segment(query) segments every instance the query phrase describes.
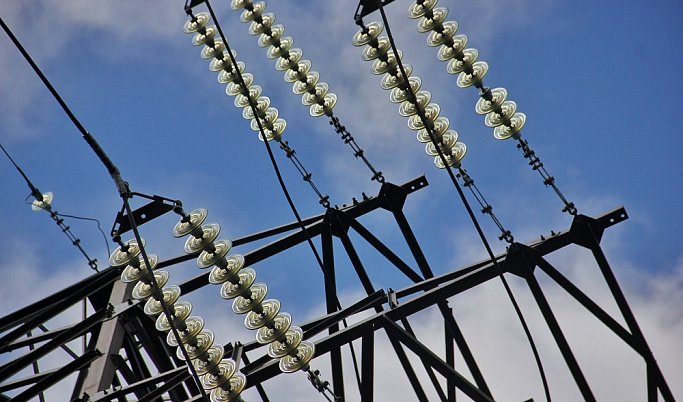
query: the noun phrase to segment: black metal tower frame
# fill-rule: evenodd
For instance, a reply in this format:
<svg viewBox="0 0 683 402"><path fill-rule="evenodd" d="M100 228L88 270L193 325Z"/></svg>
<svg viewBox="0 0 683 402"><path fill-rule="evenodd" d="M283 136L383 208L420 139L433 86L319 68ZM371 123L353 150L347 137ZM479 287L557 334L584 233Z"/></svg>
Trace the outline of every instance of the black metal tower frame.
<svg viewBox="0 0 683 402"><path fill-rule="evenodd" d="M448 303L448 299L504 274L516 275L525 281L583 398L591 402L595 397L535 275L537 266L645 361L648 401L675 400L600 246L604 230L628 218L623 206L594 218L576 214L570 228L525 244L512 243L506 252L487 260L435 276L402 209L408 195L427 186L426 178L420 177L399 186L385 182L377 195L341 207L327 208L325 213L233 240L234 246L280 237L245 254L245 266L254 265L319 235L322 249L326 314L301 326L305 338L314 340L317 357L330 353L333 393L342 400L345 396L342 349L360 338L361 354L358 383L359 393L363 401L372 401L374 396L375 331L385 331L418 401L428 401L427 394L408 351L417 357L440 400L452 402L458 389L474 401L493 401L494 397ZM7 357L0 366L0 401L25 401L42 397L42 393L75 374L71 399L84 402L122 400L161 401L164 396L172 401L200 400L202 396L186 366L166 344L165 333L156 330L153 319L143 313L140 301L131 299L132 284L120 281L121 268L109 267L84 280L0 319L0 358ZM545 256L575 244L590 250L626 324L625 328L546 260ZM255 342L228 344L224 354L244 364L240 370L247 377L247 388L255 387L263 401L269 401L265 388L268 380L282 374L276 361L266 354L262 345ZM108 168L127 206L116 218L116 232L120 235L172 210L166 199L154 196L150 203L132 212L125 201L132 196L115 167L90 135L78 124L85 138ZM395 291L376 288L349 233L351 229L414 284ZM362 216L383 208L391 213L413 259L406 262L357 220ZM440 357L418 339L409 322L410 316L435 306L443 319L445 353ZM339 305L336 282L336 244L340 244L367 295L347 308ZM62 328L48 330L46 323L87 299L94 312L81 321ZM59 349L63 350L73 359L57 368L40 372L40 360ZM189 294L209 284L208 271L179 284L182 294ZM359 4L356 15L363 16L394 0L363 0ZM158 268L176 265L197 258L197 252L159 262ZM469 380L455 369L456 347L474 381ZM79 356L68 344L79 337L84 340L84 350ZM344 320L365 313L350 326ZM311 378L313 385L321 392L319 380ZM192 0L190 7L202 3Z"/></svg>
<svg viewBox="0 0 683 402"><path fill-rule="evenodd" d="M316 357L330 353L333 389L337 396L344 397L341 348L357 339L361 340L360 378L359 391L363 401L373 401L375 331L382 330L386 332L418 400L428 399L405 348L418 357L440 399L454 402L456 388L476 401L490 401L494 398L448 304L448 299L499 276L491 260L483 261L438 276L434 275L402 210L407 195L428 185L424 176L399 186L386 182L378 194L303 220L309 236L320 236L324 266L328 279L325 286L327 314L301 326L306 338L316 338ZM173 401L197 400L201 397L185 366L165 344L163 333L156 330L153 321L143 313L139 302L130 298L131 287L119 280L119 270L110 267L80 282L0 319L0 354L18 355L0 366L0 400L24 401L35 397L73 373L78 373L73 389L72 399L83 401L125 400L133 395L140 401L156 400L165 393ZM673 396L602 251L600 243L604 230L627 219L626 211L621 207L595 218L577 215L570 228L525 244L516 243L495 258L506 274L517 275L525 280L583 397L587 400L595 400L589 385L558 323L535 275L535 267L539 268L645 360L647 375L648 400L674 401ZM546 260L545 256L573 244L591 251L626 323L626 328L620 324ZM376 290L348 233L351 229L415 284L396 291ZM268 357L256 341L244 345L228 344L225 355L238 357L244 364L241 370L247 377L247 387L256 387L263 401L269 400L265 390L266 381L280 374L276 361ZM233 240L236 246L285 234L279 238L245 254L246 265L255 264L305 241L307 237L295 222ZM392 214L415 261L405 262L356 219L381 207ZM339 240L368 296L351 306L339 309L335 284L334 237ZM417 338L408 321L408 317L435 305L443 317L446 352L444 357L437 356ZM88 333L90 337L84 354L71 353L73 360L56 369L18 378L17 373L38 363L43 356ZM44 323L77 304L86 297L95 312L83 321L64 328L47 330ZM208 272L180 283L183 295L208 285ZM459 350L474 382L470 381L455 370L455 346ZM374 309L373 315L344 328L339 325L344 319ZM195 255L184 255L159 262L159 268L194 259ZM24 389L11 399L5 393L20 388ZM150 211L157 200L134 212ZM444 390L437 377L444 377L447 385ZM150 359L152 367L143 358L143 350ZM39 328L46 332L34 334Z"/></svg>

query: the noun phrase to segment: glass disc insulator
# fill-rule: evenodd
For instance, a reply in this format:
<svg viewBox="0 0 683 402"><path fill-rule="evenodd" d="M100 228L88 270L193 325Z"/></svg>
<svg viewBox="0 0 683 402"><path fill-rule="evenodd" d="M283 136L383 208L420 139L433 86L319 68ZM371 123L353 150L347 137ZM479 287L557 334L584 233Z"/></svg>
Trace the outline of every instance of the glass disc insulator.
<svg viewBox="0 0 683 402"><path fill-rule="evenodd" d="M398 61L394 52L388 52L386 61L384 61L379 59L374 61L371 69L371 73L376 75L380 75L384 74L393 69L398 65ZM402 59L402 52L398 50L399 59Z"/></svg>
<svg viewBox="0 0 683 402"><path fill-rule="evenodd" d="M226 48L226 46L222 39L218 38L213 41L213 46L206 45L201 51L200 56L202 59L207 60L214 58L218 55L223 53Z"/></svg>
<svg viewBox="0 0 683 402"><path fill-rule="evenodd" d="M271 27L269 33L264 33L259 37L258 42L259 47L263 47L264 48L272 45L275 41L280 39L283 34L285 29L283 25L277 24Z"/></svg>
<svg viewBox="0 0 683 402"><path fill-rule="evenodd" d="M202 359L193 359L192 363L198 376L206 374L216 368L223 358L224 354L224 349L222 345L218 344L214 344L211 348L208 349L204 358Z"/></svg>
<svg viewBox="0 0 683 402"><path fill-rule="evenodd" d="M412 130L416 131L425 128L424 123L432 123L436 120L439 115L440 111L439 105L435 103L431 103L424 108L424 112L425 122L423 122L419 115L414 115L409 118L408 123L408 127Z"/></svg>
<svg viewBox="0 0 683 402"><path fill-rule="evenodd" d="M438 117L433 123L433 134L436 140L440 139L443 134L449 129L450 121L445 117ZM428 132L426 128L420 129L417 134L417 140L422 143L432 142ZM454 131L453 129L449 131Z"/></svg>
<svg viewBox="0 0 683 402"><path fill-rule="evenodd" d="M254 79L253 75L249 73L241 73L242 82L238 82L238 78L236 76L232 82L229 82L226 87L226 93L230 96L235 96L244 93L245 87L247 91L252 84ZM220 76L223 72L218 75Z"/></svg>
<svg viewBox="0 0 683 402"><path fill-rule="evenodd" d="M245 268L236 273L236 277L233 275L235 282L229 281L231 282L226 281L221 288L220 295L223 299L233 299L243 295L250 289L254 282L256 277L256 272L250 268Z"/></svg>
<svg viewBox="0 0 683 402"><path fill-rule="evenodd" d="M393 89L390 94L390 101L393 103L402 103L408 99L408 93L407 88L402 85ZM409 77L408 82L410 85L413 93L417 93L421 86L421 79L418 77Z"/></svg>
<svg viewBox="0 0 683 402"><path fill-rule="evenodd" d="M255 101L255 107L257 115L262 116L264 115L266 110L270 107L270 98L264 96ZM249 120L254 118L254 112L251 106L251 104L243 109L243 118Z"/></svg>
<svg viewBox="0 0 683 402"><path fill-rule="evenodd" d="M266 2L257 2L249 9L244 9L240 16L240 21L243 23L247 23L253 21L258 17L262 15L265 10L266 6Z"/></svg>
<svg viewBox="0 0 683 402"><path fill-rule="evenodd" d="M32 201L31 207L33 211L40 211L48 208L49 206L52 202L54 198L54 196L52 192L47 192L42 194L42 201L36 200Z"/></svg>
<svg viewBox="0 0 683 402"><path fill-rule="evenodd" d="M489 67L487 63L482 61L479 61L474 63L471 67L473 71L472 74L467 74L469 73L463 71L457 78L456 83L459 87L464 88L479 84L483 79L487 72Z"/></svg>
<svg viewBox="0 0 683 402"><path fill-rule="evenodd" d="M245 319L244 326L250 330L255 330L263 327L272 322L273 320L280 311L281 305L280 301L276 299L270 299L264 301L261 306L262 312L258 313L254 311L249 312Z"/></svg>
<svg viewBox="0 0 683 402"><path fill-rule="evenodd" d="M231 377L227 386L217 387L212 390L210 396L212 402L226 402L236 400L241 393L244 388L246 384L246 378L243 374L238 372Z"/></svg>
<svg viewBox="0 0 683 402"><path fill-rule="evenodd" d="M194 46L199 46L204 45L213 40L213 39L218 33L216 26L205 27L205 33L197 32L191 41Z"/></svg>
<svg viewBox="0 0 683 402"><path fill-rule="evenodd" d="M209 277L209 282L213 284L221 284L227 281L234 276L243 268L245 263L245 259L243 255L239 254L235 254L226 257L226 263L224 267L215 266L211 271Z"/></svg>
<svg viewBox="0 0 683 402"><path fill-rule="evenodd" d="M296 326L291 326L289 330L285 333L283 341L275 341L269 344L268 355L273 358L281 358L290 354L299 346L303 339L303 333L302 329Z"/></svg>
<svg viewBox="0 0 683 402"><path fill-rule="evenodd" d="M458 74L462 72L466 69L471 67L477 59L479 54L477 50L473 48L469 48L471 49L466 49L457 57L452 58L448 63L447 68L447 72L450 74Z"/></svg>
<svg viewBox="0 0 683 402"><path fill-rule="evenodd" d="M214 247L215 249L213 253L210 253L205 250L201 252L197 260L197 264L198 268L203 269L211 267L225 257L230 250L232 246L232 242L227 239L222 239L214 242Z"/></svg>
<svg viewBox="0 0 683 402"><path fill-rule="evenodd" d="M448 21L443 24L443 29L441 32L437 31L432 31L427 38L427 42L428 46L433 47L439 46L449 42L455 35L458 29L458 23L454 21Z"/></svg>
<svg viewBox="0 0 683 402"><path fill-rule="evenodd" d="M394 75L388 73L382 78L381 85L382 89L389 90L401 85L404 83L406 78L401 73L400 69L397 69L398 73ZM408 64L403 65L406 76L409 78L412 73L412 66Z"/></svg>
<svg viewBox="0 0 683 402"><path fill-rule="evenodd" d="M377 46L373 46L369 45L363 50L361 57L363 60L368 61L376 59L382 55L386 55L391 48L390 42L388 38L384 37L378 39Z"/></svg>
<svg viewBox="0 0 683 402"><path fill-rule="evenodd" d="M249 98L256 100L261 96L262 92L262 88L258 85L254 85L249 88L249 92L248 96L240 94L235 97L234 103L236 107L243 108L249 106Z"/></svg>
<svg viewBox="0 0 683 402"><path fill-rule="evenodd" d="M172 233L174 237L178 238L183 237L189 234L198 227L204 222L208 215L208 211L202 207L198 209L194 210L189 213L189 222L179 221L174 227Z"/></svg>
<svg viewBox="0 0 683 402"><path fill-rule="evenodd" d="M416 19L422 17L428 11L433 9L438 2L438 0L425 0L418 3L417 1L412 4L411 5L408 12L408 17L412 19Z"/></svg>
<svg viewBox="0 0 683 402"><path fill-rule="evenodd" d="M490 101L482 97L478 100L475 106L475 110L477 114L485 115L494 111L498 107L506 100L508 93L505 88L495 88L490 90L492 99Z"/></svg>
<svg viewBox="0 0 683 402"><path fill-rule="evenodd" d="M416 104L415 104L408 100L407 100L400 104L399 110L399 114L404 117L408 117L413 115L417 113ZM422 109L430 103L431 99L431 93L427 91L418 91L415 95L417 102L417 106Z"/></svg>
<svg viewBox="0 0 683 402"><path fill-rule="evenodd" d="M202 317L197 316L193 316L186 319L185 324L185 330L178 330L180 338L180 342L187 343L190 339L194 338L201 332L204 327L204 321ZM172 330L170 331L167 336L167 344L172 347L180 346Z"/></svg>
<svg viewBox="0 0 683 402"><path fill-rule="evenodd" d="M516 111L517 107L516 102L507 100L503 102L500 106L499 113L495 111L488 113L485 117L485 124L489 127L496 127L502 125L512 117Z"/></svg>
<svg viewBox="0 0 683 402"><path fill-rule="evenodd" d="M374 39L375 39L383 32L384 28L383 24L379 22L372 22L366 25L367 33L362 28L354 34L352 40L352 44L357 47L365 45L369 43Z"/></svg>
<svg viewBox="0 0 683 402"><path fill-rule="evenodd" d="M279 40L279 46L272 46L268 49L266 54L268 58L273 59L279 58L287 53L293 44L293 38L289 37L284 37Z"/></svg>
<svg viewBox="0 0 683 402"><path fill-rule="evenodd" d="M451 150L451 155L444 155L447 165L457 167L460 165L460 162L464 157L466 153L466 146L463 142L458 142ZM435 166L440 169L446 168L441 158L442 157L437 156L433 158Z"/></svg>
<svg viewBox="0 0 683 402"><path fill-rule="evenodd" d="M244 314L252 310L257 306L265 299L267 292L267 286L263 283L256 283L250 288L251 294L251 298L237 297L233 302L232 308L234 313L239 314Z"/></svg>
<svg viewBox="0 0 683 402"><path fill-rule="evenodd" d="M329 85L324 82L320 82L314 86L311 90L302 94L302 104L308 106L316 103L322 99L328 93L329 89Z"/></svg>
<svg viewBox="0 0 683 402"><path fill-rule="evenodd" d="M224 63L221 65L228 68L223 68L219 73L217 77L218 82L222 84L228 84L234 82L238 77L237 70L232 65L228 66ZM245 69L246 67L244 63L240 61L235 62L241 74ZM241 75L246 75L245 73Z"/></svg>
<svg viewBox="0 0 683 402"><path fill-rule="evenodd" d="M286 70L284 74L284 78L285 82L293 83L300 80L305 78L309 72L312 66L311 62L308 60L300 60L295 68Z"/></svg>
<svg viewBox="0 0 683 402"><path fill-rule="evenodd" d="M333 108L337 102L337 98L336 94L332 93L327 93L322 100L317 103L310 106L309 114L314 117L319 117L325 115L329 116Z"/></svg>
<svg viewBox="0 0 683 402"><path fill-rule="evenodd" d="M417 30L420 32L425 33L433 30L444 22L449 12L447 8L443 7L437 7L432 10L432 16L428 18L429 17L424 17L419 21Z"/></svg>
<svg viewBox="0 0 683 402"><path fill-rule="evenodd" d="M147 266L141 256L137 257L139 262L137 267L133 265L127 265L123 271L121 275L121 281L125 283L132 283L138 281L146 275L148 271ZM153 271L155 269L158 263L158 256L154 254L148 254L147 257Z"/></svg>
<svg viewBox="0 0 683 402"><path fill-rule="evenodd" d="M222 58L216 58L212 59L209 65L209 69L214 72L219 72L222 70L227 69L228 71L232 71L232 60L228 52L224 50ZM233 57L237 58L237 54L233 49L232 53Z"/></svg>
<svg viewBox="0 0 683 402"><path fill-rule="evenodd" d="M134 261L134 265L138 265L137 258L140 254L141 248L136 239L132 239L126 242L125 242L123 247L119 246L112 253L109 258L109 262L110 266L115 267L119 267L127 265ZM144 239L142 239L142 247L144 247L145 243Z"/></svg>
<svg viewBox="0 0 683 402"><path fill-rule="evenodd" d="M320 76L318 72L314 71L307 73L305 81L298 80L293 83L293 92L298 95L301 95L307 92L316 86L319 80Z"/></svg>
<svg viewBox="0 0 683 402"><path fill-rule="evenodd" d="M275 64L276 70L281 71L285 71L291 69L295 66L297 66L299 62L303 56L303 51L298 48L290 48L288 53L290 57L284 58L286 57L281 57L277 59Z"/></svg>
<svg viewBox="0 0 683 402"><path fill-rule="evenodd" d="M248 31L250 35L254 36L262 34L265 30L267 28L271 27L275 20L275 14L271 13L266 13L261 15L261 22L253 21L249 27Z"/></svg>
<svg viewBox="0 0 683 402"><path fill-rule="evenodd" d="M273 319L272 328L266 327L262 327L257 331L256 338L257 342L263 344L267 344L281 339L290 328L292 323L292 318L290 314L284 312L279 314Z"/></svg>
<svg viewBox="0 0 683 402"><path fill-rule="evenodd" d="M203 355L214 343L215 337L212 331L208 330L202 330L196 337L188 342L184 342L184 347L188 354L190 359L195 359L198 357ZM181 360L185 360L184 356L180 347L176 348L176 356Z"/></svg>
<svg viewBox="0 0 683 402"><path fill-rule="evenodd" d="M231 359L224 359L217 365L217 374L208 373L201 377L201 381L203 388L207 390L211 390L216 388L220 386L229 380L235 373L237 369L237 365L235 361Z"/></svg>
<svg viewBox="0 0 683 402"><path fill-rule="evenodd" d="M449 45L444 44L440 48L437 54L437 59L441 61L447 61L453 58L461 53L466 46L468 42L468 36L460 34L462 35L456 35L452 38L453 44Z"/></svg>
<svg viewBox="0 0 683 402"><path fill-rule="evenodd" d="M289 355L282 358L279 363L280 370L285 373L292 373L307 366L314 356L315 354L315 345L309 341L302 341L297 348L296 356Z"/></svg>
<svg viewBox="0 0 683 402"><path fill-rule="evenodd" d="M188 301L180 301L175 304L171 312L173 315L173 322L174 326L179 327L182 322L183 324L189 316L192 310L192 304ZM157 330L166 332L170 330L171 328L168 318L165 314L160 314L156 321L156 326Z"/></svg>
<svg viewBox="0 0 683 402"><path fill-rule="evenodd" d="M272 129L264 128L264 131L266 140L270 141L274 140L279 142L282 134L286 128L287 124L284 119L279 118L274 121L272 125ZM264 135L259 132L258 137L260 141L264 141Z"/></svg>
<svg viewBox="0 0 683 402"><path fill-rule="evenodd" d="M202 12L195 15L193 19L186 21L183 27L183 31L187 34L195 33L201 28L205 27L210 20L210 16L209 13Z"/></svg>
<svg viewBox="0 0 683 402"><path fill-rule="evenodd" d="M184 251L189 254L193 254L202 251L205 247L214 242L214 241L218 236L220 232L220 225L216 223L209 223L209 224L202 226L202 236L200 237L190 236L186 241L184 247Z"/></svg>
<svg viewBox="0 0 683 402"><path fill-rule="evenodd" d="M279 113L277 109L272 107L269 107L264 114L264 115L259 118L264 129L272 130L274 127L274 123L278 118ZM253 131L261 131L255 119L251 121L250 126Z"/></svg>
<svg viewBox="0 0 683 402"><path fill-rule="evenodd" d="M132 293L132 297L140 300L144 300L150 297L153 293L154 289L151 283L147 283L140 281L134 286ZM154 273L155 280L160 289L164 287L169 279L170 275L167 271L163 270L159 270Z"/></svg>
<svg viewBox="0 0 683 402"><path fill-rule="evenodd" d="M231 0L230 6L231 10L236 11L245 8L246 5L251 4L253 0Z"/></svg>
<svg viewBox="0 0 683 402"><path fill-rule="evenodd" d="M171 310L177 301L181 295L181 291L179 287L175 285L170 286L162 290L163 298L163 303ZM156 316L162 313L163 309L161 301L159 301L153 298L149 298L145 304L144 309L145 315Z"/></svg>
<svg viewBox="0 0 683 402"><path fill-rule="evenodd" d="M457 143L458 137L454 130L449 130L441 136L441 140L439 142L439 147L442 151L442 153L446 153L445 149L446 150L451 150L453 146ZM425 145L425 152L430 156L438 156L438 152L436 146L433 142L430 142Z"/></svg>
<svg viewBox="0 0 683 402"><path fill-rule="evenodd" d="M510 125L502 125L495 127L494 132L494 138L501 140L507 139L511 137L515 139L519 139L520 137L519 133L525 124L526 120L526 115L523 113L515 113L510 119Z"/></svg>

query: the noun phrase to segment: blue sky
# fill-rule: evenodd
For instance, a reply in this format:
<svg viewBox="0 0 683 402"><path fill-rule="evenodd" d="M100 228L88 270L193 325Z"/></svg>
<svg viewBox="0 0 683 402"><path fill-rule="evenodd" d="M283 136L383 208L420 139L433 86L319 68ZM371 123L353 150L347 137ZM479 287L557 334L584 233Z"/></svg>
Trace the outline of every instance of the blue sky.
<svg viewBox="0 0 683 402"><path fill-rule="evenodd" d="M681 224L681 126L678 120L682 86L680 46L683 42L680 2L573 2L561 0L468 2L443 0L438 5L450 9L448 20L456 20L489 68L484 84L505 89L528 119L522 133L564 193L584 215L595 216L623 204L631 218L607 231L602 244L675 394L683 397L683 389L675 380L683 375L681 362L683 258L678 230ZM234 238L294 220L261 143L217 80L182 29L185 18L181 4L141 4L129 2L31 0L0 3L0 15L28 50L84 126L96 137L134 191L182 200L188 210L204 207L223 228L221 236ZM486 257L485 252L446 174L434 167L386 92L351 43L356 2L273 1L268 6L316 70L339 98L334 112L389 181L399 184L425 173L431 185L410 197L405 210L438 274ZM61 213L98 219L107 234L121 205L116 189L102 166L4 33L0 38L0 141L39 189L55 193L54 208ZM498 141L473 108L478 96L474 88L460 89L406 13L410 1L397 0L387 8L393 34L408 63L469 149L463 163L503 223L522 243L571 225L558 198L530 168L512 141ZM23 201L30 191L4 155L0 163L0 273L0 316L91 274L86 262L46 214L33 212ZM363 193L376 194L378 186L324 118L312 118L269 59L226 2L214 2L214 9L233 49L288 124L284 135L323 193L340 206ZM302 322L322 311L322 280L309 249L302 247L254 267L284 307ZM482 359L498 363L512 349L530 364L530 390L517 390L503 377L494 392L501 400L543 397L523 340L504 349L499 340L481 336L501 328L509 317L500 317L490 299L508 305L498 284L457 299L466 333L481 340L481 350L502 350ZM619 367L627 351L580 337L584 318L569 301L557 295L558 317L577 344L589 351L606 351L606 358L585 352L585 364L602 368ZM323 212L312 192L280 150L273 150L302 217ZM168 216L141 228L152 252L164 259L182 254L182 243L170 236L175 218ZM601 301L605 296L582 251L569 251L558 259L570 277ZM93 223L66 219L87 252L103 265L108 257L103 238ZM591 383L604 383L629 395L643 391L640 361L635 360L633 376L596 374ZM397 242L394 225L385 213L362 221L387 243ZM379 262L369 270L377 288L400 287L408 284ZM341 294L348 303L361 295L358 282L348 270L340 279ZM576 392L559 367L553 392L559 400L572 400ZM496 251L504 250L494 225L481 214L477 215ZM533 321L538 315L521 284L512 281ZM198 273L191 262L172 272L172 281ZM222 302L212 290L196 298L212 307ZM218 313L207 307L206 316L217 315L209 327L226 328ZM250 334L223 333L217 338L225 343ZM552 339L541 342L552 361ZM510 320L515 340L519 335L518 324ZM302 398L315 398L303 384ZM377 400L391 400L378 389ZM144 202L134 197L134 208Z"/></svg>

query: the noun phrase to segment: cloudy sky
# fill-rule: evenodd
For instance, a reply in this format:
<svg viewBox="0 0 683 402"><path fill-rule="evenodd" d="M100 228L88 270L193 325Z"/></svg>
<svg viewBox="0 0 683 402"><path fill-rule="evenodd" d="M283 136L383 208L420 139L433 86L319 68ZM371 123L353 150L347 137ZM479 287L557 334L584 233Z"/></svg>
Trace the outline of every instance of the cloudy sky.
<svg viewBox="0 0 683 402"><path fill-rule="evenodd" d="M683 193L679 96L683 89L679 48L683 42L680 2L528 0L440 1L489 67L485 85L505 88L528 120L522 132L568 199L575 203L580 213L594 217L623 204L630 218L607 231L601 243L675 396L683 397L683 256L679 229L683 221L678 201ZM183 33L183 2L141 2L28 0L0 2L0 15L30 53L86 129L92 133L117 166L133 191L182 200L187 210L208 208L210 221L221 223L222 237L235 238L295 220L275 177L264 147L191 42L192 37ZM437 275L485 258L485 251L446 173L435 168L394 104L360 56L363 49L353 47L355 1L272 0L267 6L339 100L334 111L387 180L398 185L424 173L431 185L409 197L404 209ZM60 213L97 219L107 234L121 205L116 188L97 158L4 33L0 34L0 142L38 188L55 194L53 206ZM554 193L530 167L512 141L497 141L474 109L478 94L474 88L460 89L412 20L406 17L410 1L398 0L386 8L393 34L408 63L469 149L463 163L505 227L522 243L570 226L571 219ZM4 154L0 154L0 315L4 315L92 274L84 258L45 213L33 212L24 202L29 188ZM376 194L379 186L323 117L313 118L279 73L226 0L212 3L232 48L288 124L283 136L334 206L365 194ZM533 358L500 281L492 282L449 300L497 400L545 399ZM598 400L645 400L645 363L543 275L538 276ZM324 312L321 273L309 248L302 246L253 267L296 322L304 322ZM508 278L529 321L547 371L553 398L561 402L581 397L529 293L519 278ZM622 323L591 257L584 249L572 248L550 257L550 261ZM221 343L253 339L212 287L190 297ZM375 396L378 401L396 400L410 390L383 335L378 335ZM301 216L323 213L316 196L279 149L273 151ZM170 236L176 217L166 216L141 228L149 250L164 259L183 254L181 241ZM95 222L66 218L87 253L104 267L108 250ZM361 221L401 256L409 255L389 214L379 211ZM364 258L375 287L400 289L409 282L370 252ZM441 327L434 311L426 311L413 318L418 336L439 352ZM274 394L284 386L300 400L323 400L299 373L266 385ZM363 296L362 287L342 256L338 259L341 303L349 304ZM504 251L495 226L485 215L477 215L496 252ZM192 261L172 269L172 284L198 273ZM346 387L348 400L359 399L350 371ZM313 365L331 376L324 356ZM134 208L145 204L138 196L132 200ZM455 367L469 376L461 359ZM235 250L244 253L256 247L247 245ZM381 18L373 13L365 22Z"/></svg>

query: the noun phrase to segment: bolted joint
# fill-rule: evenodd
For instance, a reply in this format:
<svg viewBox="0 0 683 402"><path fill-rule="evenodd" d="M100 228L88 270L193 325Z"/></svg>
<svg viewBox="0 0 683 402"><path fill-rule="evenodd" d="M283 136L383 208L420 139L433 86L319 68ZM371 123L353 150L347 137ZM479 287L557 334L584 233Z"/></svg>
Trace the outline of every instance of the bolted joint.
<svg viewBox="0 0 683 402"><path fill-rule="evenodd" d="M562 210L562 212L567 212L571 215L576 216L578 212L573 202L569 202L569 203L565 205L565 206Z"/></svg>
<svg viewBox="0 0 683 402"><path fill-rule="evenodd" d="M320 198L322 199L319 202L323 207L328 208L330 207L329 196L327 195Z"/></svg>
<svg viewBox="0 0 683 402"><path fill-rule="evenodd" d="M498 240L503 240L510 244L511 244L514 242L514 238L509 230L505 230L498 238L500 239Z"/></svg>

